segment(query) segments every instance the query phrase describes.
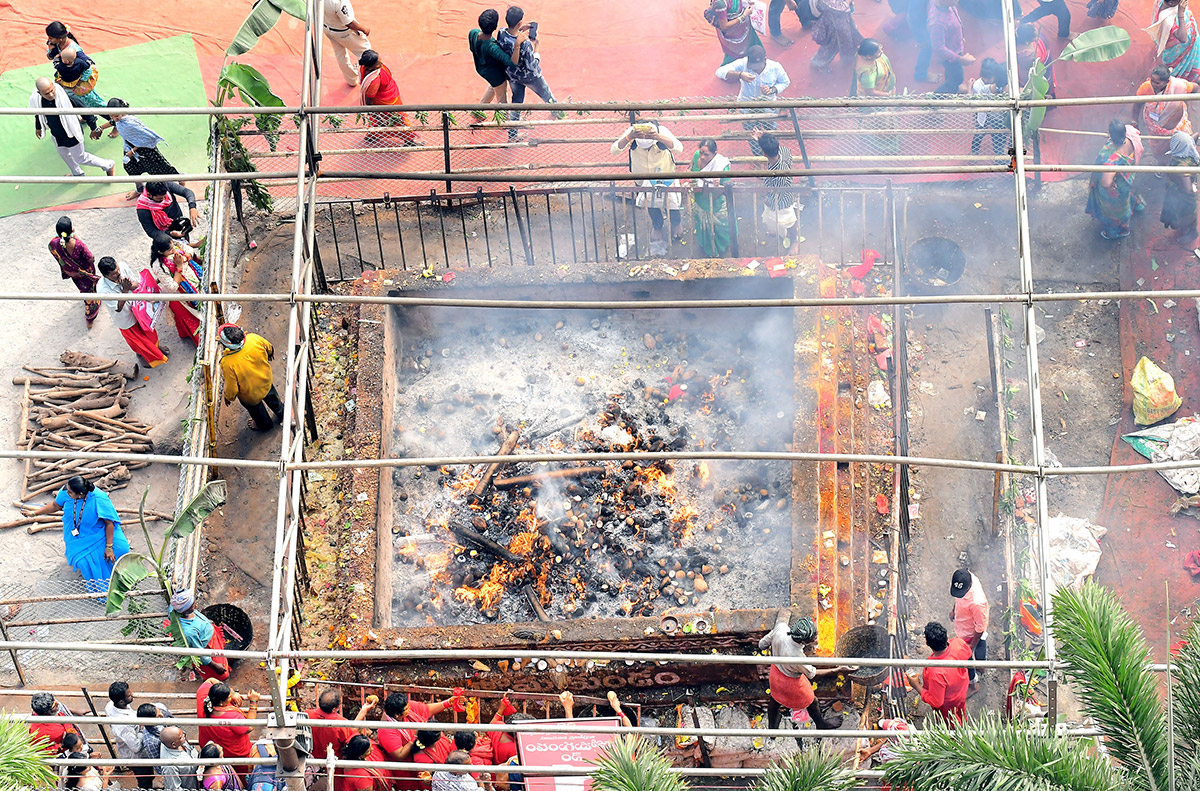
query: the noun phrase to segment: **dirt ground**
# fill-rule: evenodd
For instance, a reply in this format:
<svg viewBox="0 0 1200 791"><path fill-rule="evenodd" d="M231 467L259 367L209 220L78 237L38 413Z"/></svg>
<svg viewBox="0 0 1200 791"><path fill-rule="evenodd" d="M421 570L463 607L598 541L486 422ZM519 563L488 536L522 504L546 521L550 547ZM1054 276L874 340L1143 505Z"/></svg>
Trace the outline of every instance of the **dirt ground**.
<svg viewBox="0 0 1200 791"><path fill-rule="evenodd" d="M88 330L81 302L3 301L0 305L0 371L10 392L0 409L0 431L7 449L17 445L21 412L20 389L10 384L23 365L56 366L60 352L70 349L109 358L135 360L105 308ZM21 528L4 531L0 567L0 600L63 592L77 584L78 575L65 563L61 533L51 530L30 536ZM142 367L142 388L131 394L130 416L161 427L172 438L154 450L158 453L176 453L192 388L187 381L193 357L193 346L178 338L168 315L159 338L172 352L170 362L152 370ZM73 283L64 280L46 247L61 211L33 212L0 219L0 238L5 239L5 254L0 264L8 291L76 293ZM148 264L149 243L130 207L70 212L78 237L86 242L96 258L109 254L138 268ZM178 468L157 464L134 472L129 486L113 493L113 501L119 508L136 508L143 490L150 489L146 507L173 513L177 496ZM19 517L11 503L19 498L24 464L15 460L0 461L0 502L5 503L0 522ZM59 659L42 652L26 652L20 657L32 683L62 677ZM39 608L41 618L101 615L102 605L89 601ZM70 640L71 626L18 628L12 639ZM84 669L126 666L96 656L71 658L81 677L93 675ZM135 518L126 522L124 530L134 551L145 549L145 540ZM16 680L7 654L0 654L0 684ZM8 621L33 619L33 608L29 607ZM165 525L151 522L151 533L157 542Z"/></svg>
<svg viewBox="0 0 1200 791"><path fill-rule="evenodd" d="M910 358L913 362L912 454L994 461L1000 448L997 400L992 388L984 305L928 305L913 309ZM1038 306L1037 323L1046 333L1038 348L1045 444L1064 465L1107 464L1122 396L1117 303L1063 301ZM919 470L920 518L914 523L909 580L910 627L918 631L928 619L945 620L950 610L949 570L967 564L985 587L990 603L989 658L1007 658L1005 639L1010 626L1003 593L1005 567L1003 538L992 536L993 474L931 467ZM954 190L925 190L909 209L909 239L924 235L918 228L954 239L965 249L968 264L963 280L955 287L962 293L1005 293L1019 288L1014 245L994 245L998 233L1012 234L1016 219L1010 200L999 190L977 192L967 186ZM1031 201L1030 215L1037 289L1059 292L1116 289L1119 248L1101 242L1094 223L1082 213L1081 181L1046 185ZM1013 364L1005 369L1006 387L1011 387L1010 451L1018 462L1032 461L1022 305L1004 307L1012 322L1013 347L1002 352ZM1050 479L1048 511L1095 520L1104 495L1105 475ZM1003 706L1007 673L987 673L981 694L968 703L972 711ZM960 214L944 215L954 204L968 207ZM915 635L913 655L922 653L923 641ZM1019 564L1022 539L1018 536L1016 553Z"/></svg>

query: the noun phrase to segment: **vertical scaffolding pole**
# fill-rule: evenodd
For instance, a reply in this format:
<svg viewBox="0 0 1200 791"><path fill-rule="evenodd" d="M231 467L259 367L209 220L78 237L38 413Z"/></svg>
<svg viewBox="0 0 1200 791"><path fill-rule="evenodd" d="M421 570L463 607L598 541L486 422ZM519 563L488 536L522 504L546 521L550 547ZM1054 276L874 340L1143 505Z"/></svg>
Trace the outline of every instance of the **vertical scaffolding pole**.
<svg viewBox="0 0 1200 791"><path fill-rule="evenodd" d="M1009 91L1015 93L1010 112L1011 127L1014 150L1013 164L1020 286L1026 297L1024 308L1028 378L1032 432L1033 463L1038 469L1036 480L1038 547L1044 630L1044 646L1047 669L1048 698L1047 727L1050 734L1055 732L1057 721L1057 690L1056 650L1051 628L1053 620L1052 605L1049 596L1049 545L1045 527L1048 519L1045 468L1045 455L1036 331L1036 316L1032 295L1034 287L1031 252L1031 238L1028 214L1028 196L1024 156L1024 135L1022 125L1022 108L1018 93L1021 83L1017 67L1015 34L1016 28L1013 0L1002 0L1006 67L1009 80Z"/></svg>
<svg viewBox="0 0 1200 791"><path fill-rule="evenodd" d="M287 344L287 363L284 399L284 417L281 429L279 483L268 648L268 653L289 648L292 620L290 611L294 603L292 583L295 560L295 532L299 523L298 505L300 472L285 470L285 462L294 455L303 458L304 427L297 417L305 407L304 391L297 388L297 382L307 382L307 363L312 310L296 300L297 294L311 294L314 240L311 233L315 208L318 178L316 167L306 171L306 163L302 157L298 167L296 183L298 204L293 242ZM289 675L289 659L280 657L268 663L272 709L267 734L273 739L283 777L289 791L304 791L305 757L295 748L296 714L287 710L286 692ZM305 151L312 127L310 115L303 110L320 104L320 63L323 38L317 23L319 6L317 0L307 0L303 82L301 92L300 151Z"/></svg>

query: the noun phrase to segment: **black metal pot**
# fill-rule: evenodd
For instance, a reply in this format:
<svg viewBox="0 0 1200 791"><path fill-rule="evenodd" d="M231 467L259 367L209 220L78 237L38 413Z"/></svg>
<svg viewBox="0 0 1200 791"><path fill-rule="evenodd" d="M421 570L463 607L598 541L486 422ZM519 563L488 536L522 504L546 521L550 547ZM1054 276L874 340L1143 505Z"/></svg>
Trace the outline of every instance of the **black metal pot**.
<svg viewBox="0 0 1200 791"><path fill-rule="evenodd" d="M226 648L230 650L246 650L251 644L253 637L253 625L247 614L241 609L234 605L226 603L221 603L207 606L201 612L213 622L216 627L222 629L225 637Z"/></svg>
<svg viewBox="0 0 1200 791"><path fill-rule="evenodd" d="M885 628L879 626L865 625L852 628L838 638L835 648L835 654L840 657L853 658L885 658L889 656L889 635ZM862 667L848 677L854 682L868 686L882 682L888 671L887 667Z"/></svg>
<svg viewBox="0 0 1200 791"><path fill-rule="evenodd" d="M943 237L927 237L914 242L909 249L904 264L905 281L909 292L917 294L930 295L941 293L945 288L958 282L964 273L966 262L964 250L956 243Z"/></svg>

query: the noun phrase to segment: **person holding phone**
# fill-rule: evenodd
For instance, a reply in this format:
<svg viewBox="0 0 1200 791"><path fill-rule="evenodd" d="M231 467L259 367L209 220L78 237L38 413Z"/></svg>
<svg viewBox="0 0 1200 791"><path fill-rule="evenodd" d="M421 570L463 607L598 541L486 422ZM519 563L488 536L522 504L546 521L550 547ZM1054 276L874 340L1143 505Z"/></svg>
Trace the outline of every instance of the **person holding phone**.
<svg viewBox="0 0 1200 791"><path fill-rule="evenodd" d="M501 48L509 55L515 57L506 69L511 91L511 102L516 105L523 104L527 89L532 89L545 103L555 103L555 98L543 75L537 35L538 25L536 21L523 24L524 12L520 6L511 6L506 11L505 20L507 27L498 32L497 40ZM508 115L511 121L519 120L520 112L515 110ZM518 137L518 129L509 129L510 140ZM518 50L518 38L523 32L527 36L521 43Z"/></svg>

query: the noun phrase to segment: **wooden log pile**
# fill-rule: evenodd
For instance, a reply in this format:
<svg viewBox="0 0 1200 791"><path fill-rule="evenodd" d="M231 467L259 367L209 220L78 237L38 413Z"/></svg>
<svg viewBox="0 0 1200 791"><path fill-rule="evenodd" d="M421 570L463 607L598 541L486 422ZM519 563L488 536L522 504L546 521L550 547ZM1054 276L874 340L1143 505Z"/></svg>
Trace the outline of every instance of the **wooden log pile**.
<svg viewBox="0 0 1200 791"><path fill-rule="evenodd" d="M151 453L154 447L149 435L152 427L127 416L130 394L141 386L130 387L129 382L137 379L138 364L100 358L68 350L60 356L61 367L23 366L28 374L13 377L13 384L24 388L18 448L26 450L135 453ZM20 501L25 502L61 488L71 476L81 475L106 491L123 488L131 478L131 471L148 466L147 462L105 462L87 459L58 460L54 461L27 459Z"/></svg>

